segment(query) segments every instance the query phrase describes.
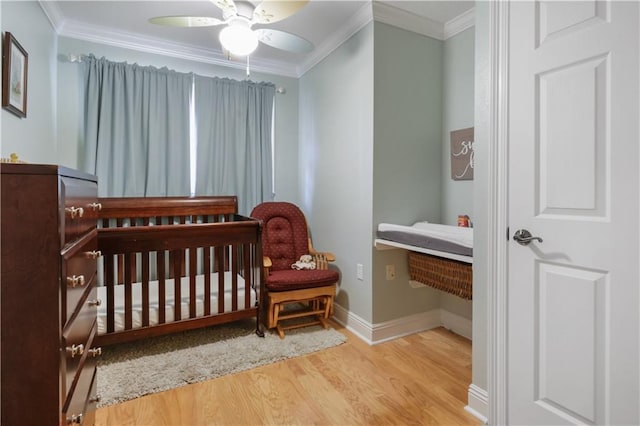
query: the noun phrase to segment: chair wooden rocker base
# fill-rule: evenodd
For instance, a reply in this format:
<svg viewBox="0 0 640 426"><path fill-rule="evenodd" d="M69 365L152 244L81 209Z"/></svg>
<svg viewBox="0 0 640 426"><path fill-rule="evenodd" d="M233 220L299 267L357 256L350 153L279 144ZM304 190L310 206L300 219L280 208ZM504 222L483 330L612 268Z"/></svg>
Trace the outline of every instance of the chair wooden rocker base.
<svg viewBox="0 0 640 426"><path fill-rule="evenodd" d="M318 324L323 326L324 330L329 328L328 320L332 314L333 308L333 301L335 293L335 285L297 290L278 292L271 292L268 294L269 308L267 326L270 329L275 327L280 338L284 338L284 331ZM308 321L284 324L288 319L310 317ZM304 304L303 308L295 309L285 309L287 305L295 304Z"/></svg>

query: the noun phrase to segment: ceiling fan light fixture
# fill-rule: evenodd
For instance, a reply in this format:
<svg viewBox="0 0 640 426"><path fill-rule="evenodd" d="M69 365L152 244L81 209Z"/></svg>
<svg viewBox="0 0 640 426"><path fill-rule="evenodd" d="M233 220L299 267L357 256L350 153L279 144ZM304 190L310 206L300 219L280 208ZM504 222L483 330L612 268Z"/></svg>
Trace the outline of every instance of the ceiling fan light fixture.
<svg viewBox="0 0 640 426"><path fill-rule="evenodd" d="M229 22L228 26L221 30L219 37L221 45L232 54L236 56L246 56L252 53L257 47L259 42L258 37L251 28L251 22L243 17L237 17Z"/></svg>

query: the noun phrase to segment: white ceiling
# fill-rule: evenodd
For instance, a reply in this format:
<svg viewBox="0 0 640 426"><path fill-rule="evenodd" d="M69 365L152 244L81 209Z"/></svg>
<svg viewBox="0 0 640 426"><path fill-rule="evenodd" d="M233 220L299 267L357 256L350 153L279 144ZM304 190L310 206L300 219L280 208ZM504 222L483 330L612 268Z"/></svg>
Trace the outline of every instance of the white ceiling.
<svg viewBox="0 0 640 426"><path fill-rule="evenodd" d="M306 39L314 44L315 49L307 54L290 53L261 44L251 56L252 68L257 71L269 72L296 77L301 75L374 17L378 20L436 38L445 39L449 35L473 25L473 1L452 0L448 1L438 1L358 0L311 0L305 7L287 19L268 25L257 25L253 28L267 27L289 32ZM59 35L207 62L230 66L241 67L245 64L244 60L230 61L223 54L217 37L221 27L181 28L159 26L147 22L150 17L176 15L222 17L221 11L208 0L188 1L158 0L112 1L41 1L40 3ZM250 1L254 6L260 1Z"/></svg>

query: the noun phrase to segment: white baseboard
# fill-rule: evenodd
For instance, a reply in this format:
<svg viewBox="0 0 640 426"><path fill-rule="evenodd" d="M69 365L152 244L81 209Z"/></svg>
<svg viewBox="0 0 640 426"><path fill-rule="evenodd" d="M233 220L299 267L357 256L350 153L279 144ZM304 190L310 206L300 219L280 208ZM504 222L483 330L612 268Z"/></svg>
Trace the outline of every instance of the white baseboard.
<svg viewBox="0 0 640 426"><path fill-rule="evenodd" d="M334 303L334 314L333 319L345 327L354 334L370 345L372 345L372 328L371 324L355 314L347 310L340 305Z"/></svg>
<svg viewBox="0 0 640 426"><path fill-rule="evenodd" d="M440 309L436 309L431 311L417 314L373 325L372 336L373 344L377 344L422 331L432 329L441 326Z"/></svg>
<svg viewBox="0 0 640 426"><path fill-rule="evenodd" d="M334 304L334 319L360 338L371 345L377 344L397 338L418 332L442 326L458 334L471 340L472 331L471 320L465 318L442 309L437 309L377 324L372 324L360 317L347 310L338 304Z"/></svg>
<svg viewBox="0 0 640 426"><path fill-rule="evenodd" d="M472 341L472 324L471 320L443 309L440 309L440 318L442 326L452 331L457 334L462 336Z"/></svg>
<svg viewBox="0 0 640 426"><path fill-rule="evenodd" d="M465 408L465 410L477 418L485 424L488 424L488 392L485 390L473 384L471 384L468 389L468 404Z"/></svg>

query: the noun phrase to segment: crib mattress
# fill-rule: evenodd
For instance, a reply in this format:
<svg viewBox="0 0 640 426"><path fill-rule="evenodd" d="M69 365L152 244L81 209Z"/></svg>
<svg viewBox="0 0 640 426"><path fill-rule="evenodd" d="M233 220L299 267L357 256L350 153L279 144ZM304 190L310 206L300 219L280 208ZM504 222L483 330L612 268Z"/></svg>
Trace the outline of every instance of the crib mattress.
<svg viewBox="0 0 640 426"><path fill-rule="evenodd" d="M387 242L398 243L400 247L430 254L439 255L439 253L444 257L449 257L458 260L471 262L473 254L473 229L470 228L424 222L418 222L411 226L384 223L380 223L378 227L377 234L378 239ZM447 256L448 253L453 256Z"/></svg>
<svg viewBox="0 0 640 426"><path fill-rule="evenodd" d="M115 331L125 330L124 285L119 285L114 287L114 300L115 304L114 315ZM132 283L132 328L142 328L142 283ZM159 281L149 281L149 325L157 325L159 316ZM165 323L173 322L175 317L174 312L175 298L174 279L166 279L165 284ZM98 334L105 334L107 329L107 310L106 306L107 290L106 286L98 286L98 297L104 302L98 308ZM181 294L180 309L182 319L189 318L190 286L189 277L182 277L180 283ZM205 299L204 288L204 275L197 275L196 280L196 316L201 318L204 314L204 303ZM250 290L250 306L245 308L244 297L245 280L238 274L237 279L238 294L237 301L238 311L256 305L256 291ZM229 270L224 275L224 312L232 312L232 274ZM218 312L218 273L211 273L211 290L209 296L212 312Z"/></svg>

